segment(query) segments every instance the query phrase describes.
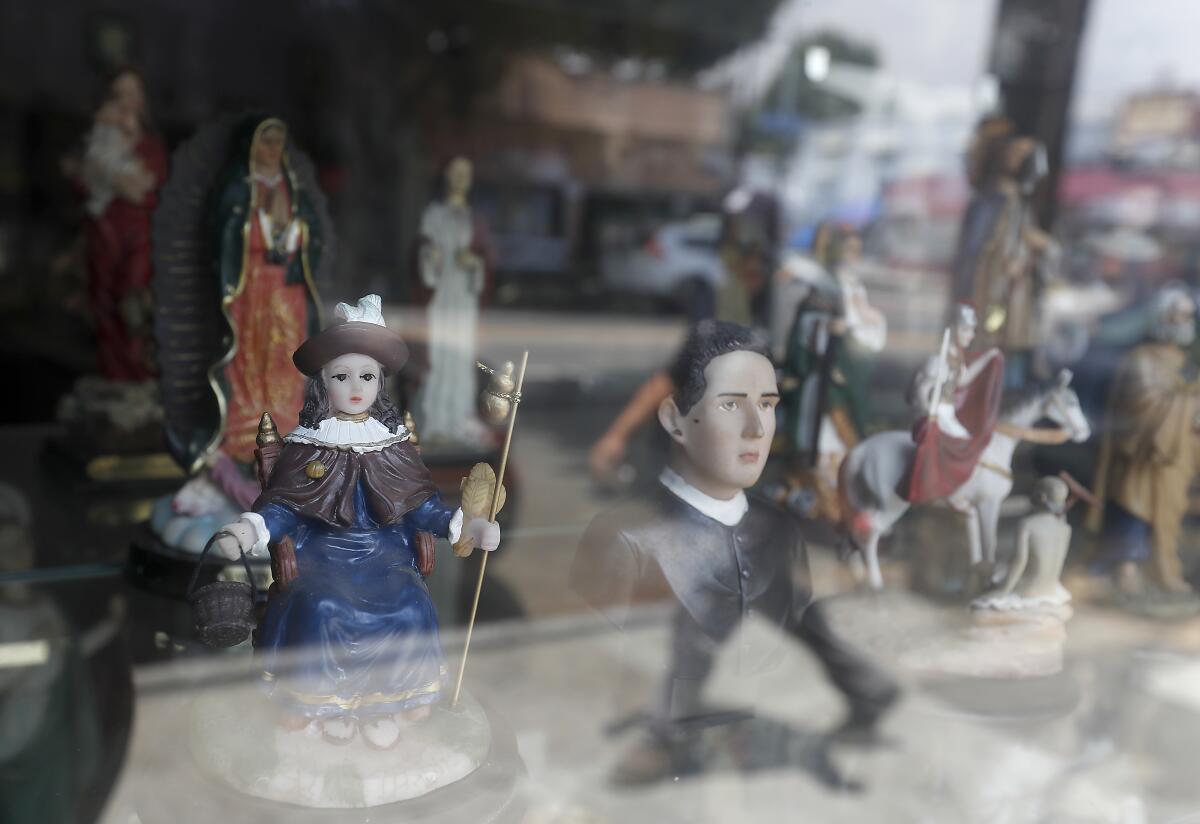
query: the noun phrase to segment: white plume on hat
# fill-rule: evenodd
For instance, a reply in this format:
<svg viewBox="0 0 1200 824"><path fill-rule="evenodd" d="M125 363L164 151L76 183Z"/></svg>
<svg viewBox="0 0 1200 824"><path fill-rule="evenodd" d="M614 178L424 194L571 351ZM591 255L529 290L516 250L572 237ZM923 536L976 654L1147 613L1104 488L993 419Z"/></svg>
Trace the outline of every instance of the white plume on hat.
<svg viewBox="0 0 1200 824"><path fill-rule="evenodd" d="M335 307L334 320L328 327L307 339L293 354L293 362L302 373L311 377L319 373L322 367L334 358L344 354L355 353L372 357L393 374L402 368L407 358L407 348L397 331L386 326L382 312L380 295L370 294L360 299L355 306L341 302Z"/></svg>
<svg viewBox="0 0 1200 824"><path fill-rule="evenodd" d="M374 324L382 327L386 327L382 312L382 304L381 297L376 294L369 294L359 299L356 306L343 302L338 303L334 310L334 316L340 322L358 322Z"/></svg>

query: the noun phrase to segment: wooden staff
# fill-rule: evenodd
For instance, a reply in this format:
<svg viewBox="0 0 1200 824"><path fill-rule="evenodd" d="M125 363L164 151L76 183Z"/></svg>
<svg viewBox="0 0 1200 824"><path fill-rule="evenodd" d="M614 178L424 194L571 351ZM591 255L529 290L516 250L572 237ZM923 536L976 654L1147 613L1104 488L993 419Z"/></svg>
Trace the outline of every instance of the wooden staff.
<svg viewBox="0 0 1200 824"><path fill-rule="evenodd" d="M520 396L527 365L529 354L527 350L523 354L512 398L512 407L493 493L489 517L489 521L495 521L499 507L499 497L511 445ZM451 704L452 709L458 706L467 660L488 559L490 552L484 552L481 561L463 649Z"/></svg>

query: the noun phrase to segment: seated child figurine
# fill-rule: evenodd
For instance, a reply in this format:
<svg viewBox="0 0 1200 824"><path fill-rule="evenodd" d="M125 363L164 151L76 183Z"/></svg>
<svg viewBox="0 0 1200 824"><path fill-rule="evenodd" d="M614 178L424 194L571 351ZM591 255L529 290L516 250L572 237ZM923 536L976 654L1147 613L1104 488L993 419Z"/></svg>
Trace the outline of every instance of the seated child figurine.
<svg viewBox="0 0 1200 824"><path fill-rule="evenodd" d="M399 412L384 390L385 374L399 369L407 356L403 340L385 326L378 295L362 298L355 308L342 302L334 312L339 322L307 340L293 355L295 366L308 377L300 425L287 436L262 493L249 512L227 527L217 545L227 558L271 549L277 584L259 624L256 641L270 695L283 710L283 725L298 729L315 722L322 736L331 743L348 744L360 730L367 746L383 750L396 746L403 723L426 717L441 694L445 672L435 610L422 575L430 571L432 558L420 557L416 532L427 532L456 542L463 536L489 552L499 546L499 525L480 517L463 524L463 513L444 505ZM284 654L300 649L308 653L282 668Z"/></svg>

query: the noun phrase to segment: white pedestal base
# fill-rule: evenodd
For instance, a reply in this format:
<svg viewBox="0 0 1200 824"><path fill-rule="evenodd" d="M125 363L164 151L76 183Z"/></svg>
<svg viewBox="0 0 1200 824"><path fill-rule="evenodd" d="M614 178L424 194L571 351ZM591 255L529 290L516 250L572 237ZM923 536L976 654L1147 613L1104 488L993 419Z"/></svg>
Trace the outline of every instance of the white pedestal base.
<svg viewBox="0 0 1200 824"><path fill-rule="evenodd" d="M345 746L325 742L316 723L298 731L288 731L274 723L278 712L265 696L249 689L232 696L205 695L193 705L189 744L195 761L204 772L240 792L263 799L314 808L366 808L413 799L466 777L478 768L487 755L492 740L489 723L481 707L465 692L456 711L439 704L428 719L406 725L395 748L382 751L370 748L359 733Z"/></svg>

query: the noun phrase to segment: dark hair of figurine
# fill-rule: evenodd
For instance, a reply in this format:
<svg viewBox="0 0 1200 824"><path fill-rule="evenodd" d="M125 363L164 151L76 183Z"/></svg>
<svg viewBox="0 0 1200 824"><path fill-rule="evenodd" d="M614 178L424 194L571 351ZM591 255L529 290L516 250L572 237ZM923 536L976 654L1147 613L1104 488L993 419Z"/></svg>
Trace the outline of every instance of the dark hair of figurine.
<svg viewBox="0 0 1200 824"><path fill-rule="evenodd" d="M674 397L676 405L682 414L687 414L704 395L707 388L705 370L712 360L722 355L738 351L747 351L770 357L766 339L762 334L741 325L713 320L705 320L696 325L678 354L669 372L675 388Z"/></svg>
<svg viewBox="0 0 1200 824"><path fill-rule="evenodd" d="M326 388L320 376L306 378L306 383L304 404L299 415L299 425L312 429L318 428L321 422L333 416ZM369 414L385 426L390 432L396 433L403 422L402 413L391 399L387 390L386 373L381 374L379 391L375 403L369 408Z"/></svg>
<svg viewBox="0 0 1200 824"><path fill-rule="evenodd" d="M132 63L120 63L111 67L104 73L102 87L97 106L101 106L115 97L114 87L118 79L126 75L131 75L136 77L143 89L143 93L147 95L145 106L142 113L141 124L142 128L148 131L154 131L154 124L150 116L149 95L144 74L140 67Z"/></svg>
<svg viewBox="0 0 1200 824"><path fill-rule="evenodd" d="M837 227L833 221L826 220L819 223L815 229L811 243L811 250L813 258L824 267L830 268L836 243Z"/></svg>
<svg viewBox="0 0 1200 824"><path fill-rule="evenodd" d="M455 153L442 161L438 167L437 177L433 187L436 197L443 198L448 194L449 188L447 179L450 168L457 162L461 160L473 165L472 161L465 154Z"/></svg>

